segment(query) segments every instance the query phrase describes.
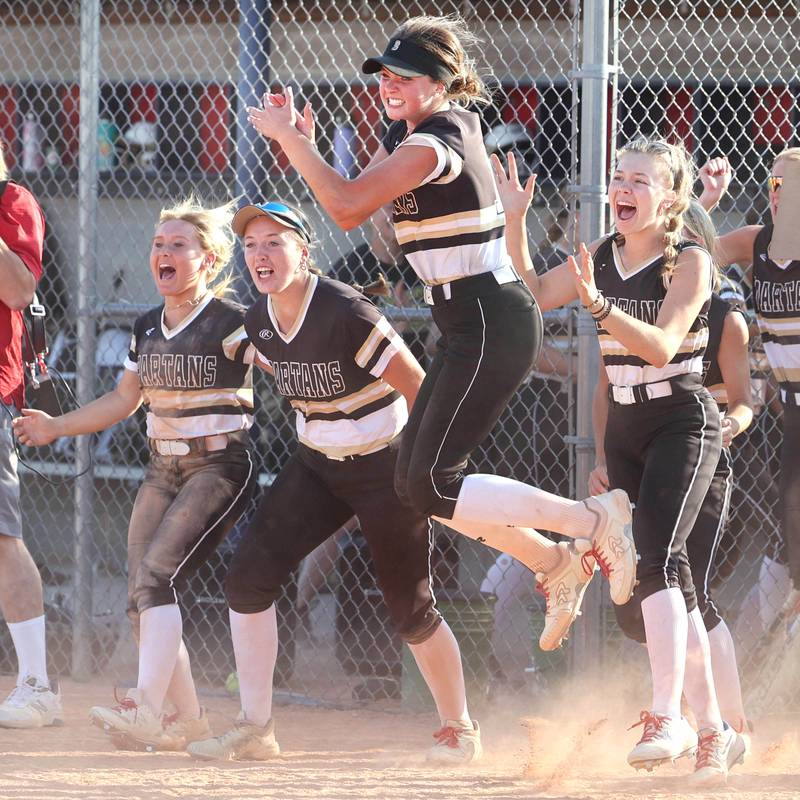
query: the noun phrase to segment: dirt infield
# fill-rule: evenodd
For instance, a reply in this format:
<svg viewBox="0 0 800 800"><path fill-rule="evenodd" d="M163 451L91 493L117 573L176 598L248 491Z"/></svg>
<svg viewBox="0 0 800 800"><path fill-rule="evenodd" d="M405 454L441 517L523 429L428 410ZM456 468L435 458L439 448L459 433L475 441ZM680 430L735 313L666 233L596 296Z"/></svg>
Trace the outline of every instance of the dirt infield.
<svg viewBox="0 0 800 800"><path fill-rule="evenodd" d="M388 711L338 711L289 705L276 709L277 734L285 755L270 764L198 764L184 754L123 753L111 749L103 734L88 724L86 713L90 705L110 699L111 687L64 683L66 727L29 731L0 730L0 799L21 800L154 800L158 798L210 800L261 800L378 798L382 800L446 800L482 798L579 798L589 800L632 800L645 797L672 798L734 797L738 800L786 800L800 797L800 742L797 717L761 719L752 758L732 774L727 788L713 793L687 791L688 762L649 775L632 773L624 762L625 751L636 739L635 731L625 732L630 716L614 720L585 713L579 723L550 716L521 718L521 709L508 708L481 716L487 757L479 765L459 770L433 770L421 758L436 723L432 715L409 715ZM231 698L207 698L214 730L225 729L238 710ZM11 678L0 678L0 692L4 695L11 687ZM570 711L579 711L584 699L577 695Z"/></svg>

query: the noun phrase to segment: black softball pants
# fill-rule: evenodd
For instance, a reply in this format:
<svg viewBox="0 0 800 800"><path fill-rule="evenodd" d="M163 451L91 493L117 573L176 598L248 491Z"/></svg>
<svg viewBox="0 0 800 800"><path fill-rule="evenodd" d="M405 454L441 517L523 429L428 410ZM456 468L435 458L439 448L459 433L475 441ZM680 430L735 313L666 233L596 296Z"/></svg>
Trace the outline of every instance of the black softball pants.
<svg viewBox="0 0 800 800"><path fill-rule="evenodd" d="M434 359L421 387L402 437L395 482L398 495L420 514L452 519L470 454L484 441L535 362L542 342L542 318L533 296L521 281L493 285L489 276L476 276L453 282L453 299L434 303L432 314L441 334Z"/></svg>
<svg viewBox="0 0 800 800"><path fill-rule="evenodd" d="M400 502L394 490L393 481L399 443L397 439L385 448L372 454L335 460L300 444L260 502L238 546L225 580L225 593L230 608L239 613L258 613L270 607L280 595L283 586L303 559L354 515L358 517L361 529L369 545L378 583L398 635L411 644L422 642L432 635L441 621L432 592L430 563L432 537L428 520Z"/></svg>

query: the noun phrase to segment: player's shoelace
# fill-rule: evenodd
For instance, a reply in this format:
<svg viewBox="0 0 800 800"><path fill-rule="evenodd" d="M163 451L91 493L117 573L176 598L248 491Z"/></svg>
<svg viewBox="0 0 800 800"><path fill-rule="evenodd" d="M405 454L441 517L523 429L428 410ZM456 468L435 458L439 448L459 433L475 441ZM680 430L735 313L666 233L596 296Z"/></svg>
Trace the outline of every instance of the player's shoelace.
<svg viewBox="0 0 800 800"><path fill-rule="evenodd" d="M459 733L462 731L451 726L445 726L433 733L433 737L437 740L437 745L445 746L456 749L459 745Z"/></svg>
<svg viewBox="0 0 800 800"><path fill-rule="evenodd" d="M130 711L134 712L134 723L138 714L138 705L134 699L129 697L119 697L117 688L115 686L114 691L114 697L117 704L112 710L122 713Z"/></svg>
<svg viewBox="0 0 800 800"><path fill-rule="evenodd" d="M664 725L669 718L664 715L653 714L647 711L640 712L640 721L630 726L627 730L631 730L641 725L645 727L639 743L646 743L658 739Z"/></svg>
<svg viewBox="0 0 800 800"><path fill-rule="evenodd" d="M545 597L547 607L549 608L550 602L550 593L546 577L542 580L537 582L534 590L538 592Z"/></svg>
<svg viewBox="0 0 800 800"><path fill-rule="evenodd" d="M591 576L594 570L594 566L589 559L594 559L604 577L609 578L612 568L602 551L594 547L581 555L581 565L586 575Z"/></svg>
<svg viewBox="0 0 800 800"><path fill-rule="evenodd" d="M707 734L698 736L698 746L695 770L699 770L706 767L720 768L722 764L719 751L719 746L722 732L711 729Z"/></svg>

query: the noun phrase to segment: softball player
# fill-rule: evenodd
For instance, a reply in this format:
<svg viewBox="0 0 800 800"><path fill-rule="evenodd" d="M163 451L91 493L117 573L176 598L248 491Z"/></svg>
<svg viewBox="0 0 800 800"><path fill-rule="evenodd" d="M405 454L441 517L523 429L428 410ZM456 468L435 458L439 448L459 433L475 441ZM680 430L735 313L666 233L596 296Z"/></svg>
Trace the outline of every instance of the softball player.
<svg viewBox="0 0 800 800"><path fill-rule="evenodd" d="M714 475L693 528L686 541L689 575L681 574L681 585L688 608L692 605L696 594L696 608L690 612L698 626L701 618L708 634L714 683L722 715L740 735L747 727L733 639L711 596L710 580L721 537L727 523L733 475L730 447L732 440L749 426L753 418L753 405L751 399L747 326L740 306L731 304L715 293L712 297L708 315L709 340L704 357L703 382L720 409L723 445ZM684 217L684 236L703 245L710 252L714 250L715 234L711 219L696 199L692 201ZM646 637L640 606L635 593L632 602L616 609L618 623L627 636L644 644ZM685 693L689 700L703 695L705 662L690 651L686 661ZM596 430L598 462L590 477L589 486L591 492L608 491L608 476L603 454L604 429ZM608 380L606 371L602 369L595 396L595 408L601 420L608 415ZM745 758L748 741L741 735L735 742L728 759L729 765ZM701 735L699 746L702 761L705 740ZM693 686L700 684L699 692Z"/></svg>
<svg viewBox="0 0 800 800"><path fill-rule="evenodd" d="M540 277L532 270L523 221L533 193L533 180L520 187L513 158L509 157L509 176L495 156L493 163L507 218L510 253L543 308L552 308L578 298L597 321L603 363L611 389L607 421L596 413L595 430L606 428L605 449L610 485L625 488L636 504L632 530L640 558L636 571L653 681L652 707L641 714L644 734L627 758L631 766L650 766L696 751L698 736L679 713L687 649L704 664L704 680L694 704L706 740L695 776L697 783L723 780L736 733L723 725L713 688L705 627L689 614L679 578L687 563L685 543L710 484L720 454L720 414L702 383L703 356L708 339L707 318L713 275L710 254L693 243L681 242L682 218L691 198L692 168L683 149L663 142L640 140L622 148L609 188L609 198L618 233L582 248L579 261L573 259Z"/></svg>
<svg viewBox="0 0 800 800"><path fill-rule="evenodd" d="M90 718L118 741L160 749L182 749L187 742L211 735L207 720L199 705L183 638L178 593L232 528L252 496L256 476L248 435L253 413L252 366L244 361L244 308L222 297L228 281L222 274L234 246L229 227L232 211L229 205L209 210L188 201L161 212L152 243L149 269L164 303L137 319L123 376L115 390L70 413L56 418L28 409L14 427L22 443L44 445L60 436L86 434L102 430L133 414L143 402L146 406L151 459L135 500L128 532L128 611L139 647L138 683L115 708L94 707ZM165 697L177 708L173 716L162 718Z"/></svg>
<svg viewBox="0 0 800 800"><path fill-rule="evenodd" d="M800 472L792 467L800 444L800 347L796 344L800 319L800 260L776 262L770 258L769 247L772 235L772 225L750 225L718 237L719 258L722 264L751 264L744 277L753 285L753 304L766 355L779 386L783 413L783 433L779 492L782 504L781 525L783 538L786 545L793 588L786 607L800 609ZM800 148L787 148L776 156L768 181L770 213L774 222L777 213L785 168L788 163L800 161ZM712 208L727 188L731 171L726 161L719 159L719 178L714 191L705 191L700 199L707 209Z"/></svg>
<svg viewBox="0 0 800 800"><path fill-rule="evenodd" d="M242 237L246 263L261 297L247 313L244 328L261 362L274 374L278 392L288 399L295 410L299 444L260 503L238 547L225 581L242 706L241 716L234 728L221 736L190 745L189 752L197 758L263 760L279 754L272 717L272 683L278 643L275 603L283 585L303 559L356 514L369 545L379 585L397 631L409 646L432 693L442 723L427 758L439 762L468 762L481 757L480 731L468 714L459 647L435 605L430 568L431 532L427 518L401 503L394 490L393 480L400 436L424 375L418 363L386 319L359 291L314 272L309 257L312 236L306 221L297 210L277 201L238 210L232 229Z"/></svg>
<svg viewBox="0 0 800 800"><path fill-rule="evenodd" d="M538 306L509 261L505 241L505 223L483 141L479 116L459 103L486 102L486 92L463 45L473 40L462 21L451 17L418 17L407 21L391 36L383 55L365 61L363 72L380 74L380 94L391 125L366 169L350 181L323 161L313 142L314 119L308 104L301 119L295 112L290 87L283 96L267 96L262 108L249 108L250 121L261 134L276 139L329 215L344 230L358 226L386 204L392 203L395 234L408 261L425 284L424 295L441 334L436 354L411 413L400 448L396 480L397 491L418 513L434 516L452 528L516 558L534 571L544 573L548 604L544 645L557 646L574 618L596 560L610 578L612 599L619 604L628 601L634 583L635 553L630 534L630 505L622 491L577 503L513 480L490 474L466 474L469 455L486 438L534 362L541 344L542 324ZM579 540L584 559L575 547L548 541L531 528L551 530Z"/></svg>

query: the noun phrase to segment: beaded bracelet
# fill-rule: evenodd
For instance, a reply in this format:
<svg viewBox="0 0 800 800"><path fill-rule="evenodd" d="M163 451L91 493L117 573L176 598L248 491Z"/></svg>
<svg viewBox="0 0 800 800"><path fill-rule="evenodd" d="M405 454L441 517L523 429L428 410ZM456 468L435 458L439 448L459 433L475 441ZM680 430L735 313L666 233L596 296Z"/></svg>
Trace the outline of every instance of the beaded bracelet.
<svg viewBox="0 0 800 800"><path fill-rule="evenodd" d="M597 313L592 315L593 319L597 322L601 322L606 319L609 315L613 306L612 301L605 297L604 307Z"/></svg>
<svg viewBox="0 0 800 800"><path fill-rule="evenodd" d="M605 299L602 293L598 291L596 298L587 306L583 307L591 314L597 313L604 307ZM599 306L596 309L595 306Z"/></svg>

